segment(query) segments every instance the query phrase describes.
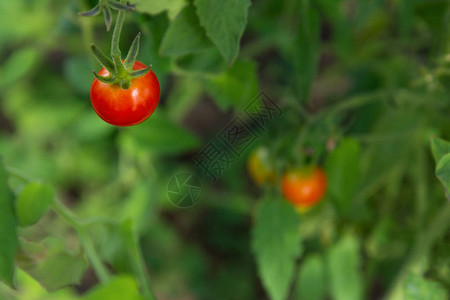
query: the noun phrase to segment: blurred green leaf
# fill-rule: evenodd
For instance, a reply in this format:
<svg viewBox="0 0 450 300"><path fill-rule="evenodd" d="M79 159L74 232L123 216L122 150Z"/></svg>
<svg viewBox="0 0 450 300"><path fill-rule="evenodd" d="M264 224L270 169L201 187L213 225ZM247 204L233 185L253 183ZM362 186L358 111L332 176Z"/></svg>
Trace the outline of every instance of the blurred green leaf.
<svg viewBox="0 0 450 300"><path fill-rule="evenodd" d="M435 137L431 139L431 147L433 156L436 164L438 164L441 159L447 154L450 153L450 142L447 141L439 138Z"/></svg>
<svg viewBox="0 0 450 300"><path fill-rule="evenodd" d="M200 81L196 77L190 76L187 76L178 78L177 84L172 90L167 101L168 116L173 120L178 121L182 120L185 115L189 113L191 109L197 102L200 98L203 91L203 87Z"/></svg>
<svg viewBox="0 0 450 300"><path fill-rule="evenodd" d="M24 48L17 51L10 56L6 62L2 64L0 71L0 87L4 88L12 84L16 81L28 75L36 64L39 58L39 53L37 49L29 47L31 48Z"/></svg>
<svg viewBox="0 0 450 300"><path fill-rule="evenodd" d="M447 193L450 191L450 142L437 138L431 138L431 145L433 156L435 160L436 164L436 168L435 172L437 177L445 188Z"/></svg>
<svg viewBox="0 0 450 300"><path fill-rule="evenodd" d="M255 63L251 61L237 61L234 65L223 73L209 77L206 88L216 102L218 106L224 110L231 108L242 108L257 95L259 88L257 73L257 67Z"/></svg>
<svg viewBox="0 0 450 300"><path fill-rule="evenodd" d="M377 221L377 224L372 227L372 232L365 241L364 245L365 247L365 251L369 257L373 257L380 260L387 259L391 257L398 257L404 254L406 246L403 239L398 238L394 238L395 232L393 227L392 221L388 216L382 219Z"/></svg>
<svg viewBox="0 0 450 300"><path fill-rule="evenodd" d="M295 40L292 54L295 67L296 67L298 79L297 84L299 93L298 98L302 101L308 101L312 84L317 72L317 68L320 55L320 20L319 15L314 7L307 1L302 1L299 31Z"/></svg>
<svg viewBox="0 0 450 300"><path fill-rule="evenodd" d="M51 186L36 183L31 183L26 186L19 195L16 201L16 209L18 221L20 226L28 226L32 225L38 221L45 213L48 209L53 201L54 196L54 192Z"/></svg>
<svg viewBox="0 0 450 300"><path fill-rule="evenodd" d="M48 238L39 244L23 241L21 241L20 253L17 256L17 263L21 269L25 271L38 281L49 291L53 291L72 284L79 284L88 265L87 262L81 254L71 254L64 249L64 242L57 238Z"/></svg>
<svg viewBox="0 0 450 300"><path fill-rule="evenodd" d="M68 103L61 103L57 105L48 103L32 104L28 106L28 110L19 116L16 121L18 130L30 140L34 140L37 143L41 143L46 140L51 136L61 132L61 128L65 128L74 121L85 106L77 102L73 101ZM35 125L39 123L39 127Z"/></svg>
<svg viewBox="0 0 450 300"><path fill-rule="evenodd" d="M91 84L94 78L92 75L93 66L89 60L85 57L69 57L64 63L64 75L67 82L74 88L77 93L84 95L89 95Z"/></svg>
<svg viewBox="0 0 450 300"><path fill-rule="evenodd" d="M187 3L187 0L167 0L163 1L157 0L138 0L133 2L133 4L136 4L136 9L141 12L147 13L151 15L155 15L165 11L167 11L168 15L170 19L174 19Z"/></svg>
<svg viewBox="0 0 450 300"><path fill-rule="evenodd" d="M445 188L448 193L450 190L450 154L446 154L445 156L441 158L436 167L436 175L441 182L442 184Z"/></svg>
<svg viewBox="0 0 450 300"><path fill-rule="evenodd" d="M240 45L240 41L247 23L247 15L250 4L250 0L223 1L205 0L195 0L194 3L197 9L197 13L200 19L200 23L206 30L208 36L218 48L229 65L233 63L239 52Z"/></svg>
<svg viewBox="0 0 450 300"><path fill-rule="evenodd" d="M346 235L337 242L328 252L328 265L331 283L331 290L332 298L338 300L354 300L363 299L363 279L360 271L361 263L360 246L357 237L350 235Z"/></svg>
<svg viewBox="0 0 450 300"><path fill-rule="evenodd" d="M17 232L17 224L13 202L13 196L9 189L8 184L7 186L8 175L3 165L3 160L0 158L0 280L2 281L11 287L14 285L14 272L15 268L14 263L14 259L18 245Z"/></svg>
<svg viewBox="0 0 450 300"><path fill-rule="evenodd" d="M206 77L212 74L213 75L223 72L224 68L224 61L220 53L217 48L213 47L205 50L200 53L185 55L187 56L177 57L175 62L178 69L191 73L194 75L199 75L203 77ZM197 76L194 78L198 80Z"/></svg>
<svg viewBox="0 0 450 300"><path fill-rule="evenodd" d="M44 287L41 286L41 284L24 271L18 269L17 276L18 286L20 290L20 300L77 300L76 292L73 288L69 287L56 291L50 292L46 291ZM1 292L0 294L0 299L4 300L8 300L8 298L5 299L1 298ZM14 300L18 300L16 297Z"/></svg>
<svg viewBox="0 0 450 300"><path fill-rule="evenodd" d="M73 126L73 132L75 136L78 140L87 141L96 141L103 140L109 136L111 136L115 129L114 127L109 125L100 118L90 106L89 108L84 111L77 117Z"/></svg>
<svg viewBox="0 0 450 300"><path fill-rule="evenodd" d="M298 229L299 223L299 217L292 205L281 199L266 199L261 203L257 209L255 222L252 235L252 248L256 258L260 277L265 288L272 300L285 300L288 293L289 286L294 274L296 260L303 251L301 242L302 240Z"/></svg>
<svg viewBox="0 0 450 300"><path fill-rule="evenodd" d="M320 11L322 11L326 17L327 21L331 23L330 25L333 29L333 41L336 52L342 57L346 58L353 54L352 41L352 37L351 35L353 32L350 27L350 23L345 13L343 13L344 9L343 10L342 0L318 0L318 4L320 7Z"/></svg>
<svg viewBox="0 0 450 300"><path fill-rule="evenodd" d="M317 300L324 299L327 292L327 287L326 268L325 263L322 257L316 254L314 254L305 258L305 259L301 265L296 287L296 294L298 295L298 299L313 300Z"/></svg>
<svg viewBox="0 0 450 300"><path fill-rule="evenodd" d="M152 192L152 185L147 180L143 180L135 184L134 188L128 196L124 198L124 205L118 210L117 215L120 216L119 219L132 219L138 233L143 233L147 231L150 226L152 226L157 219L159 200Z"/></svg>
<svg viewBox="0 0 450 300"><path fill-rule="evenodd" d="M404 287L404 293L405 299L412 300L443 300L448 299L447 293L444 287L439 284L439 283L428 280L420 276L411 273L405 278Z"/></svg>
<svg viewBox="0 0 450 300"><path fill-rule="evenodd" d="M49 32L55 27L59 14L48 14L52 9L56 9L62 2L56 2L49 0L30 1L18 0L16 1L0 1L0 50L2 50L5 46L17 43L35 41L41 44L46 41L45 38L50 37Z"/></svg>
<svg viewBox="0 0 450 300"><path fill-rule="evenodd" d="M97 300L101 299L116 300L143 300L143 299L138 292L136 283L132 277L123 275L113 279L109 282L100 286L96 287L86 295L80 299L83 300Z"/></svg>
<svg viewBox="0 0 450 300"><path fill-rule="evenodd" d="M445 16L447 12L449 5L448 1L444 0L428 0L424 1L418 1L415 6L414 10L415 14L424 20L428 26L430 26L432 30L438 33L445 30L445 26L446 18Z"/></svg>
<svg viewBox="0 0 450 300"><path fill-rule="evenodd" d="M357 187L360 182L361 172L359 161L360 161L360 145L356 140L348 138L341 141L337 148L328 156L326 163L326 168L328 180L328 192L337 202L342 209L348 208L349 204L351 203Z"/></svg>
<svg viewBox="0 0 450 300"><path fill-rule="evenodd" d="M157 112L148 121L136 126L122 129L121 143L134 142L151 152L161 154L176 154L192 150L199 146L199 139L189 131L172 122L161 112Z"/></svg>
<svg viewBox="0 0 450 300"><path fill-rule="evenodd" d="M160 47L161 54L170 55L184 55L201 51L212 46L212 44L206 35L205 29L201 27L193 5L187 5L181 12L171 23L165 34Z"/></svg>

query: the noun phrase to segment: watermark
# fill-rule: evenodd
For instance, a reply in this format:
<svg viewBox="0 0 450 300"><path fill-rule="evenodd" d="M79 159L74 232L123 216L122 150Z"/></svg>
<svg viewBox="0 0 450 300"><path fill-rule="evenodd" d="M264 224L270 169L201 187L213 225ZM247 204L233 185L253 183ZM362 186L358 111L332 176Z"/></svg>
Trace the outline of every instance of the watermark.
<svg viewBox="0 0 450 300"><path fill-rule="evenodd" d="M248 118L250 122L246 122L240 117L236 117L228 123L226 127L196 155L193 158L195 166L199 169L201 174L214 182L227 171L228 171L235 161L241 157L242 153L256 141L267 129L268 124L275 119L280 119L284 113L274 100L265 93L261 92L244 108L244 112ZM248 125L253 124L253 126Z"/></svg>
<svg viewBox="0 0 450 300"><path fill-rule="evenodd" d="M272 121L282 117L284 113L274 100L265 93L261 91L243 110L248 119L248 122L238 116L231 120L219 134L208 143L192 158L194 163L201 175L214 182L232 167L241 156L261 135L267 131L268 124ZM196 178L196 183L189 182L195 176L188 177L186 189L178 188L181 181L184 182L182 178L177 177L181 174L174 176L169 183L169 200L177 206L185 208L195 205L198 201L201 194L201 186L200 181ZM195 193L196 198L192 198L191 194L195 191L191 187L200 187ZM183 173L183 177L188 175Z"/></svg>
<svg viewBox="0 0 450 300"><path fill-rule="evenodd" d="M180 208L189 208L197 204L201 196L202 192L202 186L200 180L194 175L190 173L179 173L171 178L168 184L168 189L167 194L170 201L176 206Z"/></svg>

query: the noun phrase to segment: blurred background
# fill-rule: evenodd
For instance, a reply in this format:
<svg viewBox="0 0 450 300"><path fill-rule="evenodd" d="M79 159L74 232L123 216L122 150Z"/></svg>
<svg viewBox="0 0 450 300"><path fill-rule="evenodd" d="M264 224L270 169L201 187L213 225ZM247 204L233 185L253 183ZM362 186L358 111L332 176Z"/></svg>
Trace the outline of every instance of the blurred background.
<svg viewBox="0 0 450 300"><path fill-rule="evenodd" d="M143 256L157 299L189 300L194 299L383 299L445 299L450 291L450 244L448 200L434 173L435 166L430 149L430 136L450 139L450 3L446 0L254 0L249 6L237 57L225 55L200 25L194 10L199 1L137 1L137 11L128 13L120 44L125 54L137 32L142 32L139 61L152 65L161 85L161 99L155 114L142 125L119 129L100 120L88 100L93 71L101 68L89 51L91 41L108 53L112 32L106 32L103 17L85 18L76 15L97 5L95 0L1 0L0 11L0 149L5 165L22 175L10 177L10 187L19 194L25 179L51 184L59 198L80 218L132 219L136 227ZM302 249L292 260L293 275L283 297L277 291L277 274L260 276L260 248L277 248L269 237L265 245L251 243L259 204L264 198L282 199L278 188L268 184L261 187L252 181L246 168L249 154L261 145L267 147L278 172L313 162L325 167L329 182L326 196L312 211L298 215ZM86 265L76 232L51 210L36 225L18 229L22 241L49 247L41 268L31 269L23 262L18 261L16 290L0 285L0 299L79 299L100 284L92 268ZM237 117L258 134L213 182L193 160ZM132 267L126 258L128 252L116 230L106 223L96 223L88 228L96 249L112 274L132 274ZM193 174L203 188L196 204L186 209L175 206L168 197L169 181L178 173ZM284 114L259 127L244 111L248 103L258 106L263 91ZM50 260L56 248L78 257L79 261ZM276 265L278 256L268 258ZM53 277L65 278L55 283Z"/></svg>

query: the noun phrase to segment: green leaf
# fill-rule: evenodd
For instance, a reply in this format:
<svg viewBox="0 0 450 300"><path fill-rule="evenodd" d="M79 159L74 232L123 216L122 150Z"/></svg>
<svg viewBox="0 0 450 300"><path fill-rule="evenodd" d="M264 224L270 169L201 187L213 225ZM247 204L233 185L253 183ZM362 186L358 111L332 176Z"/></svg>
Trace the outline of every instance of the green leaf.
<svg viewBox="0 0 450 300"><path fill-rule="evenodd" d="M191 73L200 77L206 78L211 75L214 76L224 71L226 66L224 61L220 53L216 47L212 47L205 50L199 53L190 54L183 56L176 57L175 64L178 69Z"/></svg>
<svg viewBox="0 0 450 300"><path fill-rule="evenodd" d="M259 88L257 76L257 67L255 63L251 61L238 61L230 68L225 72L215 76L211 76L208 80L206 88L207 88L208 92L214 99L218 105L220 107L225 110L231 107L242 108L245 104L254 99L258 92Z"/></svg>
<svg viewBox="0 0 450 300"><path fill-rule="evenodd" d="M260 276L263 284L271 299L276 300L285 300L288 293L289 286L294 274L296 260L302 252L301 238L299 230L299 217L295 210L291 205L280 199L274 200L264 200L257 209L255 223L252 235L252 246L256 259Z"/></svg>
<svg viewBox="0 0 450 300"><path fill-rule="evenodd" d="M300 267L299 275L297 281L296 294L298 295L298 299L319 300L324 298L326 294L327 287L326 280L326 273L325 264L323 258L316 254L314 254L307 257Z"/></svg>
<svg viewBox="0 0 450 300"><path fill-rule="evenodd" d="M16 205L17 217L20 226L29 226L35 223L43 216L50 206L53 200L54 196L54 191L50 186L37 183L29 183L20 194L17 199Z"/></svg>
<svg viewBox="0 0 450 300"><path fill-rule="evenodd" d="M162 54L177 56L200 52L212 46L211 42L206 35L205 29L201 27L193 5L189 5L183 9L181 13L172 21L163 38L160 50Z"/></svg>
<svg viewBox="0 0 450 300"><path fill-rule="evenodd" d="M44 287L49 291L53 291L72 284L79 284L88 265L87 262L81 254L71 254L65 250L64 242L57 238L48 238L39 244L21 241L20 251L17 257L17 262L20 268L27 272L31 276L37 280Z"/></svg>
<svg viewBox="0 0 450 300"><path fill-rule="evenodd" d="M171 118L178 121L183 119L183 118L199 100L200 96L203 91L203 86L201 82L196 77L190 76L184 76L179 78L177 85L172 88L171 92L168 97L167 104L168 113Z"/></svg>
<svg viewBox="0 0 450 300"><path fill-rule="evenodd" d="M403 285L405 299L412 300L441 300L448 299L447 293L444 287L439 284L439 283L428 280L420 276L409 273L405 279L404 286Z"/></svg>
<svg viewBox="0 0 450 300"><path fill-rule="evenodd" d="M320 20L319 15L315 9L305 1L303 1L300 13L301 22L298 35L295 41L295 52L292 53L298 76L297 84L300 92L299 98L303 101L308 101L312 84L317 72L317 68L320 52Z"/></svg>
<svg viewBox="0 0 450 300"><path fill-rule="evenodd" d="M70 132L79 140L82 141L95 141L102 140L111 135L115 130L113 126L111 126L99 118L97 114L93 110L89 108L89 109L80 113L77 117L73 126L73 131Z"/></svg>
<svg viewBox="0 0 450 300"><path fill-rule="evenodd" d="M2 160L0 158L0 280L12 287L14 284L14 258L18 246L17 229L17 224L13 202L13 196L7 184L8 175L5 169L4 169Z"/></svg>
<svg viewBox="0 0 450 300"><path fill-rule="evenodd" d="M137 1L133 1L133 3L136 2L136 8L138 11L152 15L156 15L165 11L167 11L169 19L174 19L188 2L185 0L167 0L163 1L159 0L139 0Z"/></svg>
<svg viewBox="0 0 450 300"><path fill-rule="evenodd" d="M122 137L121 141L125 147L129 143L138 145L154 153L163 154L176 154L195 149L199 146L199 139L189 131L177 125L167 118L164 114L160 112L155 113L150 120L141 124L140 125L122 129Z"/></svg>
<svg viewBox="0 0 450 300"><path fill-rule="evenodd" d="M86 56L81 57L72 56L64 61L64 75L65 79L77 93L84 95L89 95L90 89L92 82L92 76L87 76L85 75L93 70L93 66L87 58Z"/></svg>
<svg viewBox="0 0 450 300"><path fill-rule="evenodd" d="M447 192L450 191L450 154L447 154L441 158L438 163L436 167L436 175L443 185L447 191Z"/></svg>
<svg viewBox="0 0 450 300"><path fill-rule="evenodd" d="M117 300L125 300L123 299L132 300L143 300L143 298L139 295L136 283L132 277L126 276L121 276L115 278L109 282L95 288L86 295L80 299L83 300L96 300L100 299Z"/></svg>
<svg viewBox="0 0 450 300"><path fill-rule="evenodd" d="M337 202L341 208L347 208L351 202L359 183L360 183L361 171L359 163L360 159L360 145L355 139L343 139L339 145L328 157L326 162L326 166L328 181L328 192Z"/></svg>
<svg viewBox="0 0 450 300"><path fill-rule="evenodd" d="M208 0L194 0L194 3L197 9L197 13L199 17L201 25L205 28L208 36L217 47L228 64L231 65L239 53L240 44L240 40L243 34L247 21L248 9L251 1L247 0L222 1Z"/></svg>
<svg viewBox="0 0 450 300"><path fill-rule="evenodd" d="M347 17L345 13L342 13L342 1L336 0L319 0L314 3L320 6L318 10L322 12L333 29L333 40L334 48L337 54L342 57L346 58L354 54L352 39L352 32L351 23ZM412 6L409 2L405 1L400 1L403 3L408 3L407 6Z"/></svg>
<svg viewBox="0 0 450 300"><path fill-rule="evenodd" d="M438 164L441 159L447 154L450 153L450 142L447 141L439 138L432 138L431 141L431 147L433 156L435 160L436 164Z"/></svg>
<svg viewBox="0 0 450 300"><path fill-rule="evenodd" d="M6 87L21 79L25 77L31 73L33 69L38 63L40 54L35 48L28 47L30 48L25 48L16 51L8 58L6 62L3 62L0 74L0 87Z"/></svg>
<svg viewBox="0 0 450 300"><path fill-rule="evenodd" d="M360 271L361 264L360 247L357 238L351 235L346 235L336 244L329 250L327 258L331 284L331 290L332 298L338 300L355 300L362 299L363 295L363 288L362 275Z"/></svg>

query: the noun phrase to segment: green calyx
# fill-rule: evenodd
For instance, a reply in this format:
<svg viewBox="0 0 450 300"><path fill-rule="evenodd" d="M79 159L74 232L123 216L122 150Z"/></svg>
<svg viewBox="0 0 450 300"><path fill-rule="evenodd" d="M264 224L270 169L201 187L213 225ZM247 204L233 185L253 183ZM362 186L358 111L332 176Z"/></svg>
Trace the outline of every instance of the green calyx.
<svg viewBox="0 0 450 300"><path fill-rule="evenodd" d="M151 69L151 65L143 69L137 70L133 70L133 67L136 60L139 48L139 43L141 34L139 33L134 40L131 46L126 58L122 61L119 54L113 54L113 59L111 59L107 56L98 48L92 43L90 47L94 56L105 69L109 71L109 76L105 77L98 74L93 71L95 77L102 82L109 84L118 84L124 89L128 89L130 85L130 81L135 78L141 77L148 73Z"/></svg>
<svg viewBox="0 0 450 300"><path fill-rule="evenodd" d="M111 49L111 59L92 43L90 47L94 56L98 61L109 73L109 75L105 77L98 74L93 71L95 77L101 82L109 84L119 84L122 89L128 89L131 84L131 80L146 75L151 69L151 65L143 69L137 70L133 70L139 50L140 38L141 34L139 32L134 40L128 52L127 56L123 61L121 58L121 52L119 48L119 42L126 12L130 10L134 10L134 6L128 3L130 2L124 3L124 0L120 2L116 2L112 0L100 0L98 5L90 11L82 14L83 15L94 15L99 13L103 9L106 16L109 12L105 13L110 8L118 10L118 14L117 19L113 33ZM91 12L96 9L99 12ZM105 23L111 24L110 20Z"/></svg>
<svg viewBox="0 0 450 300"><path fill-rule="evenodd" d="M131 11L135 10L135 6L131 4L127 1L126 3L118 2L114 0L99 0L98 4L95 7L88 11L78 13L79 15L89 17L96 16L103 12L106 28L108 32L111 28L112 20L112 10L123 11Z"/></svg>

